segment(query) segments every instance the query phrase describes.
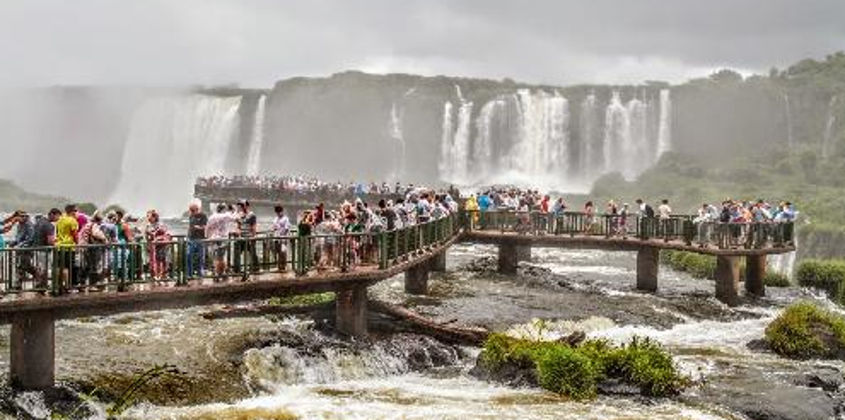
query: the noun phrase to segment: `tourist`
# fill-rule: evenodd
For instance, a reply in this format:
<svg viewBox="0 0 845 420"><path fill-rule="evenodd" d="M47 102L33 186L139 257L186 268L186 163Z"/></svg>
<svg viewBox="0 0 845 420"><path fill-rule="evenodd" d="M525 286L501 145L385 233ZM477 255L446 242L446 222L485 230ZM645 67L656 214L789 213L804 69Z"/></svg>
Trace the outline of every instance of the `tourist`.
<svg viewBox="0 0 845 420"><path fill-rule="evenodd" d="M159 213L154 209L148 211L147 216L147 220L148 224L145 230L145 238L148 244L148 254L151 276L157 280L163 280L167 274L169 243L172 239L168 229L165 224L161 223Z"/></svg>
<svg viewBox="0 0 845 420"><path fill-rule="evenodd" d="M385 220L386 226L387 231L392 231L396 229L397 214L393 208L392 202L390 206L384 199L380 199L378 204L379 210L379 216Z"/></svg>
<svg viewBox="0 0 845 420"><path fill-rule="evenodd" d="M18 211L13 223L16 227L15 238L5 245L19 249L15 254L19 271L26 275L30 275L34 279L36 274L36 270L32 260L33 258L33 253L25 248L33 247L34 233L34 225L28 213L22 211ZM25 281L21 276L13 287L20 287L20 282Z"/></svg>
<svg viewBox="0 0 845 420"><path fill-rule="evenodd" d="M75 205L70 204L65 207L65 213L56 221L56 236L55 245L57 250L58 268L60 271L60 281L59 288L61 292L66 292L71 283L75 283L75 264L74 260L75 249L79 228L79 224L77 218L77 209Z"/></svg>
<svg viewBox="0 0 845 420"><path fill-rule="evenodd" d="M638 206L638 214L640 217L651 218L655 218L655 212L652 206L645 202L639 198L635 201Z"/></svg>
<svg viewBox="0 0 845 420"><path fill-rule="evenodd" d="M202 278L205 264L205 245L204 241L206 238L205 232L208 221L208 216L202 211L197 203L191 203L188 210L189 214L185 263L186 261L186 276L193 279L194 275Z"/></svg>
<svg viewBox="0 0 845 420"><path fill-rule="evenodd" d="M228 211L227 204L217 204L216 213L208 218L206 226L206 238L212 241L212 250L214 261L214 268L215 280L219 280L226 274L227 266L227 254L229 246L227 241L232 233L232 227L236 220L234 216Z"/></svg>
<svg viewBox="0 0 845 420"><path fill-rule="evenodd" d="M259 271L257 253L254 239L257 234L257 217L252 211L248 201L244 200L237 203L237 218L239 230L238 232L239 240L235 242L234 272L239 273L244 273L248 270L241 270L242 258L246 258L249 271L255 272Z"/></svg>
<svg viewBox="0 0 845 420"><path fill-rule="evenodd" d="M274 242L278 268L280 272L285 272L287 268L288 245L288 241L287 237L290 235L291 227L290 221L284 210L283 206L277 204L274 208L276 216L272 224L272 229L274 237Z"/></svg>
<svg viewBox="0 0 845 420"><path fill-rule="evenodd" d="M130 276L129 258L133 251L127 246L134 241L135 235L133 230L129 223L132 218L131 216L126 216L123 210L119 209L115 211L115 224L117 233L116 237L116 241L114 265L114 272L121 280L128 280Z"/></svg>
<svg viewBox="0 0 845 420"><path fill-rule="evenodd" d="M585 216L584 225L584 232L588 234L592 233L594 229L595 224L597 223L596 218L596 213L594 205L592 201L587 201L584 206L583 211Z"/></svg>
<svg viewBox="0 0 845 420"><path fill-rule="evenodd" d="M83 257L86 269L85 272L90 286L99 283L105 264L104 260L106 253L103 245L108 244L108 239L105 233L101 230L102 217L97 211L92 216L84 226L79 230L78 239L78 244L83 246Z"/></svg>

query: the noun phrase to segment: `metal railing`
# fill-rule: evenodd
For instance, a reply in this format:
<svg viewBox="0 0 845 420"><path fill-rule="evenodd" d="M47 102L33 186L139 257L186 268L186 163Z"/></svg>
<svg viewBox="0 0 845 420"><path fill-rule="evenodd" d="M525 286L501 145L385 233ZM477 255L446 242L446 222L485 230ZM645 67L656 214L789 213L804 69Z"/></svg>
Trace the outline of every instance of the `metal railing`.
<svg viewBox="0 0 845 420"><path fill-rule="evenodd" d="M137 242L65 247L11 248L0 250L0 296L28 292L35 292L57 296L76 291L126 291L137 285L164 283L186 286L199 279L234 280L248 281L251 277L271 273L289 273L299 276L329 272L386 269L453 238L460 230L460 219L457 213L443 218L391 231L318 235L276 237L268 235L220 240L192 240L178 236L167 242Z"/></svg>
<svg viewBox="0 0 845 420"><path fill-rule="evenodd" d="M771 222L737 223L703 222L696 223L692 215L673 215L667 219L642 217L635 215L624 215L590 214L579 212L550 213L509 211L465 211L462 218L466 231L496 231L504 233L543 235L592 236L611 238L629 238L643 240L660 240L666 242L677 241L687 245L723 249L749 249L780 248L793 245L794 237L794 222Z"/></svg>

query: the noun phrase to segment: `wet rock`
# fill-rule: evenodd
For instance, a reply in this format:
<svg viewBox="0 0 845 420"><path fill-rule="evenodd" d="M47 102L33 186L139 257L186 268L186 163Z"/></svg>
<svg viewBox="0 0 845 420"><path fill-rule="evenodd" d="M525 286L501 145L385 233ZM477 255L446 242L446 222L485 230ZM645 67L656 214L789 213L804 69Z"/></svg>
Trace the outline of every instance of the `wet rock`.
<svg viewBox="0 0 845 420"><path fill-rule="evenodd" d="M480 380L498 383L513 387L539 387L539 379L538 381L536 370L532 364L520 365L513 363L508 363L494 369L486 363L479 357L473 367L469 372L470 375Z"/></svg>
<svg viewBox="0 0 845 420"><path fill-rule="evenodd" d="M739 368L735 366L730 374L711 376L701 389L685 394L682 399L694 404L707 404L720 406L741 414L753 420L813 420L834 418L843 410L843 398L841 394L828 392L819 387L796 386L795 381L800 379L809 384L812 378L802 378L792 375L774 375L756 368ZM816 375L825 382L825 386L831 386L837 381L814 371L809 376Z"/></svg>
<svg viewBox="0 0 845 420"><path fill-rule="evenodd" d="M52 416L63 418L76 419L89 418L95 414L82 396L73 390L61 384L55 387L42 391L22 391L11 389L5 380L0 388L0 413L11 416L16 419L29 420L41 419Z"/></svg>
<svg viewBox="0 0 845 420"><path fill-rule="evenodd" d="M819 367L810 372L794 375L792 382L796 385L811 388L819 388L827 392L836 392L840 390L845 382L845 376L837 369L833 367Z"/></svg>

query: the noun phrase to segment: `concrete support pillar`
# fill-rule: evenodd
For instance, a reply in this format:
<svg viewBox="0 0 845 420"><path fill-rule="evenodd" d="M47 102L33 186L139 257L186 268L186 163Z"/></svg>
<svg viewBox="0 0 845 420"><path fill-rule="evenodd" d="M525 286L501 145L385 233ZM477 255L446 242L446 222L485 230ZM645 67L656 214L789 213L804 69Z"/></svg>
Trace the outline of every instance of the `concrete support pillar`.
<svg viewBox="0 0 845 420"><path fill-rule="evenodd" d="M10 339L10 379L13 386L28 390L39 390L54 387L54 365L55 361L54 320L52 313L48 312L24 312L13 315Z"/></svg>
<svg viewBox="0 0 845 420"><path fill-rule="evenodd" d="M717 262L715 274L716 288L715 292L717 299L730 306L734 306L738 304L739 274L739 257L733 256L717 256Z"/></svg>
<svg viewBox="0 0 845 420"><path fill-rule="evenodd" d="M427 293L427 287L430 267L426 264L419 264L410 268L404 273L405 279L405 292L410 294L423 295Z"/></svg>
<svg viewBox="0 0 845 420"><path fill-rule="evenodd" d="M499 244L498 257L498 265L499 273L504 274L516 274L518 262L523 261L529 261L531 256L531 247L526 245L517 245L516 243L507 241Z"/></svg>
<svg viewBox="0 0 845 420"><path fill-rule="evenodd" d="M363 337L367 335L367 289L364 285L350 289L340 290L336 292L336 327L337 331L350 336L359 337Z"/></svg>
<svg viewBox="0 0 845 420"><path fill-rule="evenodd" d="M643 247L638 250L637 255L637 289L645 291L654 292L657 290L658 280L659 256L659 249L654 247Z"/></svg>
<svg viewBox="0 0 845 420"><path fill-rule="evenodd" d="M752 256L750 255L746 257L745 287L747 294L752 296L759 297L765 296L765 288L764 279L766 275L767 263L766 255L760 255Z"/></svg>
<svg viewBox="0 0 845 420"><path fill-rule="evenodd" d="M446 272L446 252L445 250L435 255L434 255L430 261L430 270L437 272Z"/></svg>

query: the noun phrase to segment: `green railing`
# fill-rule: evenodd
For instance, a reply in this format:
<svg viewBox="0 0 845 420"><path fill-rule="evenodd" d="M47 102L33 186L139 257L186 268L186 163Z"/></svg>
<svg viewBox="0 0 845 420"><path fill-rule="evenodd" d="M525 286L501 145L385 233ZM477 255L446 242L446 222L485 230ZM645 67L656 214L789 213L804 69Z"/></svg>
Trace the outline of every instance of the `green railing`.
<svg viewBox="0 0 845 420"><path fill-rule="evenodd" d="M79 245L72 248L47 247L31 248L9 248L0 250L0 296L28 292L47 293L57 296L76 291L126 291L137 285L164 283L187 287L201 280L223 281L235 278L243 281L266 274L290 273L297 276L317 275L321 273L386 269L442 244L457 235L461 226L458 213L443 218L391 231L341 234L276 237L265 235L248 238L235 238L223 240L193 240L177 237L168 242L133 242L125 244Z"/></svg>
<svg viewBox="0 0 845 420"><path fill-rule="evenodd" d="M674 215L666 219L641 217L636 215L612 215L598 214L592 215L580 212L547 213L535 212L500 211L465 211L461 217L466 231L495 231L506 233L541 235L596 236L610 238L630 238L642 240L655 240L722 249L747 249L780 248L794 245L794 222L727 223L709 222L696 223L691 215Z"/></svg>

